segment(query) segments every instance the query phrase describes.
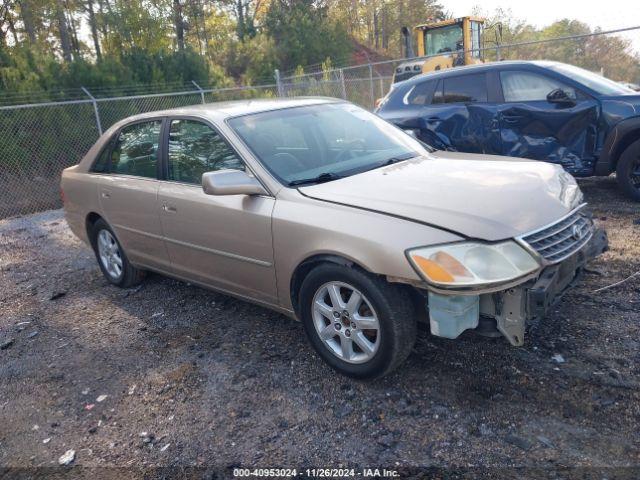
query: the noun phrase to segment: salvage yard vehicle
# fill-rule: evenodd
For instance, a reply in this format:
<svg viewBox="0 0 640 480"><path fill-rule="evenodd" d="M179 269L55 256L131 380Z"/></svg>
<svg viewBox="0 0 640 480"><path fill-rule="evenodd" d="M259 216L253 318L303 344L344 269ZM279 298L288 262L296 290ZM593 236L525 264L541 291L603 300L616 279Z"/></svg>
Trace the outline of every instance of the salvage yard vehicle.
<svg viewBox="0 0 640 480"><path fill-rule="evenodd" d="M511 158L434 151L373 114L339 99L310 98L227 102L143 114L122 121L107 130L78 165L64 170L61 184L67 221L73 232L92 247L104 276L113 284L127 289L143 279L145 271L157 272L248 300L301 320L309 340L320 356L337 371L356 378L376 378L389 372L405 360L414 345L418 320L428 320L433 335L454 339L469 328L485 334L502 334L512 345L523 345L526 323L541 316L576 279L586 262L607 248L606 234L594 224L575 180L557 165Z"/></svg>
<svg viewBox="0 0 640 480"><path fill-rule="evenodd" d="M403 27L402 31L405 54L408 59L395 67L392 84L403 81L420 74L459 66L484 63L482 41L485 19L478 17L467 16L426 23L413 28L417 47L417 58L414 58L411 35L408 28Z"/></svg>
<svg viewBox="0 0 640 480"><path fill-rule="evenodd" d="M640 202L640 94L618 83L574 66L551 61L509 61L463 67L419 76L395 85L376 111L381 117L414 134L421 140L440 150L493 154L541 160L558 164L575 176L606 176L615 172L621 190L632 199Z"/></svg>

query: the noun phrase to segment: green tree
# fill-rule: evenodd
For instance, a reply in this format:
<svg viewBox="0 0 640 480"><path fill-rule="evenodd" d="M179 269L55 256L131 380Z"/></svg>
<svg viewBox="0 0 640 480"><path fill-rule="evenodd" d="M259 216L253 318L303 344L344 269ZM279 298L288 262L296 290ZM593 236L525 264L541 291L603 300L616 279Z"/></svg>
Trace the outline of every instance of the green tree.
<svg viewBox="0 0 640 480"><path fill-rule="evenodd" d="M351 43L344 27L329 16L327 6L310 0L276 0L271 4L264 21L264 32L272 38L275 44L279 67L284 70L290 69L298 65L308 65L321 63L328 57L337 63L343 63L347 61L351 50Z"/></svg>

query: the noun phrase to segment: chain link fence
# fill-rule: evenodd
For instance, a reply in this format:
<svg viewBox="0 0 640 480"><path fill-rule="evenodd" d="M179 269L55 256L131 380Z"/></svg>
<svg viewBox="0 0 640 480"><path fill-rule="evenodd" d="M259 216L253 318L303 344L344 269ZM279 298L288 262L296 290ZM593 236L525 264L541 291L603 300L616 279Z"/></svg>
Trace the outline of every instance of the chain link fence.
<svg viewBox="0 0 640 480"><path fill-rule="evenodd" d="M87 89L78 89L73 98L83 95L83 99L55 102L0 106L0 177L3 187L0 191L0 218L30 213L61 206L59 191L60 174L63 169L78 162L103 131L121 119L139 113L204 103L241 99L306 96L325 96L346 99L367 109L373 109L376 101L388 92L395 73L405 58L281 77L276 70L275 84L217 89L203 89L194 82L192 87L184 91L107 97L108 92L101 91L94 96ZM486 61L511 59L530 60L558 60L604 74L614 67L619 71L638 69L636 54L624 56L629 65L622 65L620 52L629 47L617 37L604 42L605 36L629 30L639 30L640 26L592 34L496 45L480 49Z"/></svg>
<svg viewBox="0 0 640 480"><path fill-rule="evenodd" d="M469 50L473 52L481 52L485 62L509 60L553 60L571 64L605 75L612 71L622 72L626 77L638 71L638 57L622 39L614 34L631 31L640 31L640 26L626 28L564 37L496 44L490 40L485 42L486 47ZM394 74L408 59L401 58L362 65L330 69L314 72L281 76L276 74L280 95L285 96L321 95L346 99L365 108L374 109L376 99L381 98L388 92L393 80ZM414 61L442 56L444 54L438 54L409 59ZM449 54L462 56L465 52L458 51ZM621 52L629 54L622 57Z"/></svg>
<svg viewBox="0 0 640 480"><path fill-rule="evenodd" d="M61 206L59 184L62 170L77 163L104 131L121 119L140 113L211 102L277 96L276 84L262 86L204 90L194 85L195 90L191 91L109 98L95 98L88 92L89 99L6 106L0 107L0 181L3 187L0 191L0 218L32 213Z"/></svg>

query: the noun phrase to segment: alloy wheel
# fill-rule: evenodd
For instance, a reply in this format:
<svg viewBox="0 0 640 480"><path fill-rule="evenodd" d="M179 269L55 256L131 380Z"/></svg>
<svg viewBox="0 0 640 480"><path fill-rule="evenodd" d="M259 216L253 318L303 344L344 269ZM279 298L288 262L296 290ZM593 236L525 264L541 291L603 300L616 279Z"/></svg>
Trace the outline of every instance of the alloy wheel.
<svg viewBox="0 0 640 480"><path fill-rule="evenodd" d="M97 241L100 260L104 268L110 277L117 279L122 275L123 261L119 246L112 234L107 230L104 229L99 232Z"/></svg>
<svg viewBox="0 0 640 480"><path fill-rule="evenodd" d="M367 362L375 356L380 344L380 324L376 313L367 298L354 287L346 283L333 281L326 283L319 288L314 295L312 307L312 317L316 332L332 354L346 362L355 364Z"/></svg>

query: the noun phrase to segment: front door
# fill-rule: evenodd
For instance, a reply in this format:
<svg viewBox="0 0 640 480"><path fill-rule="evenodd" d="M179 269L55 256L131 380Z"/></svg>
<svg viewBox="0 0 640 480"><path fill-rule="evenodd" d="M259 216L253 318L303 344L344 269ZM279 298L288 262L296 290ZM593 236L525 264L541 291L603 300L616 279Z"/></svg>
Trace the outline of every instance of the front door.
<svg viewBox="0 0 640 480"><path fill-rule="evenodd" d="M162 120L152 120L135 123L124 127L119 133L110 152L110 165L107 174L101 176L99 187L99 200L107 221L112 228L131 262L164 269L168 268L169 260L162 236L157 199L159 184L157 178Z"/></svg>
<svg viewBox="0 0 640 480"><path fill-rule="evenodd" d="M206 195L201 188L202 173L224 169L246 169L245 165L238 155L210 125L198 120L177 118L170 120L167 156L166 181L161 182L158 205L166 244L174 273L182 277L207 284L217 288L277 305L275 270L273 262L271 219L275 199L271 197L239 195L219 196Z"/></svg>
<svg viewBox="0 0 640 480"><path fill-rule="evenodd" d="M504 100L499 112L501 137L504 155L541 160L560 164L569 172L576 175L592 175L595 164L594 150L596 146L599 111L598 101L551 77L540 73L520 70L505 70L500 72L500 79ZM556 89L562 89L573 102L572 104L555 104L547 101L547 94Z"/></svg>

